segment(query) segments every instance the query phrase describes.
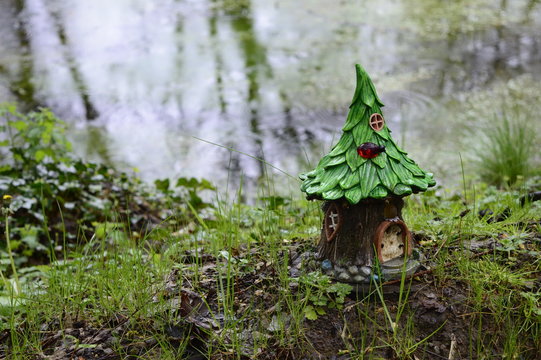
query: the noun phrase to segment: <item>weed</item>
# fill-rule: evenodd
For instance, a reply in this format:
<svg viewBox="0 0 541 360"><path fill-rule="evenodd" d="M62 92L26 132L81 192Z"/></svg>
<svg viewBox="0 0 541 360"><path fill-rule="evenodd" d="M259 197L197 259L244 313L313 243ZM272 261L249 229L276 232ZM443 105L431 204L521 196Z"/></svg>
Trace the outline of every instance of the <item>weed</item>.
<svg viewBox="0 0 541 360"><path fill-rule="evenodd" d="M316 320L318 316L326 314L326 309L342 309L345 298L353 290L352 286L348 284L332 282L328 276L317 272L309 272L311 273L301 275L298 280L303 286L304 297L301 300L302 303L306 304L303 310L305 317L310 320Z"/></svg>

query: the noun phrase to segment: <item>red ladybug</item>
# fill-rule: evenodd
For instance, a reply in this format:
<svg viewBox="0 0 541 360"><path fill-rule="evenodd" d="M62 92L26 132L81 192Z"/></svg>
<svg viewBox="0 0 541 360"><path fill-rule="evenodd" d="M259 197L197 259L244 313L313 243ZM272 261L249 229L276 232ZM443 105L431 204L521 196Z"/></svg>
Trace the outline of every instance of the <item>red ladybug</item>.
<svg viewBox="0 0 541 360"><path fill-rule="evenodd" d="M382 146L369 142L360 145L357 149L358 154L362 157L367 159L371 159L377 157L381 152L385 151L385 146Z"/></svg>

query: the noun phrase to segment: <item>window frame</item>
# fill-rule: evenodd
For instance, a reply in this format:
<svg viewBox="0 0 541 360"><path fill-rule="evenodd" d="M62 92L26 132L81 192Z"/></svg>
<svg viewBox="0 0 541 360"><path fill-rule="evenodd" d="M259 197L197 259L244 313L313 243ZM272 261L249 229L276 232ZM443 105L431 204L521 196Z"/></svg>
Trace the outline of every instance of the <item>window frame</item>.
<svg viewBox="0 0 541 360"><path fill-rule="evenodd" d="M332 202L327 209L325 213L324 224L323 223L327 242L332 242L336 237L341 227L343 220L343 215L340 206L336 202ZM336 215L336 222L334 221L335 217L331 215Z"/></svg>
<svg viewBox="0 0 541 360"><path fill-rule="evenodd" d="M370 116L369 121L369 126L375 131L381 131L385 126L385 120L381 114L379 113L374 113Z"/></svg>

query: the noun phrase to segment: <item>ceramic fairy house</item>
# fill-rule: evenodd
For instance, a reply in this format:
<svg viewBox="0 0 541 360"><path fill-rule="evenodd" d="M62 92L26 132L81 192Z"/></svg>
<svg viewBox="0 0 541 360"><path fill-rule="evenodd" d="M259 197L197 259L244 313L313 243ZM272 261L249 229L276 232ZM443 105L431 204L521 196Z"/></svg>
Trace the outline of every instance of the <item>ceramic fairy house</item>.
<svg viewBox="0 0 541 360"><path fill-rule="evenodd" d="M402 272L405 263L408 271L414 270L419 263L411 259L413 247L412 236L402 217L403 197L426 190L435 184L432 175L420 169L394 141L382 115L382 104L368 75L360 65L356 65L357 86L341 138L328 155L323 157L315 169L300 176L302 181L301 190L306 193L308 199L323 200L324 218L318 252L318 257L324 270L342 281L355 282L368 281L375 273L391 279Z"/></svg>

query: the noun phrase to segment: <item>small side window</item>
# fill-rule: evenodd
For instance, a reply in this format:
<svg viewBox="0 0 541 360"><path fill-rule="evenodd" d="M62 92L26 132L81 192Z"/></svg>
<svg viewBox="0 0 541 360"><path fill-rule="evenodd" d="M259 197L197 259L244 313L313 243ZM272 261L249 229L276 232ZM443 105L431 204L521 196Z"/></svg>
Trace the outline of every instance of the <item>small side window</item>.
<svg viewBox="0 0 541 360"><path fill-rule="evenodd" d="M337 234L339 230L342 223L342 215L339 206L333 202L328 208L325 214L325 219L324 224L326 239L329 242L333 241Z"/></svg>
<svg viewBox="0 0 541 360"><path fill-rule="evenodd" d="M373 130L378 131L382 130L385 125L384 119L383 119L382 115L378 113L375 113L370 116L369 123L370 126Z"/></svg>

